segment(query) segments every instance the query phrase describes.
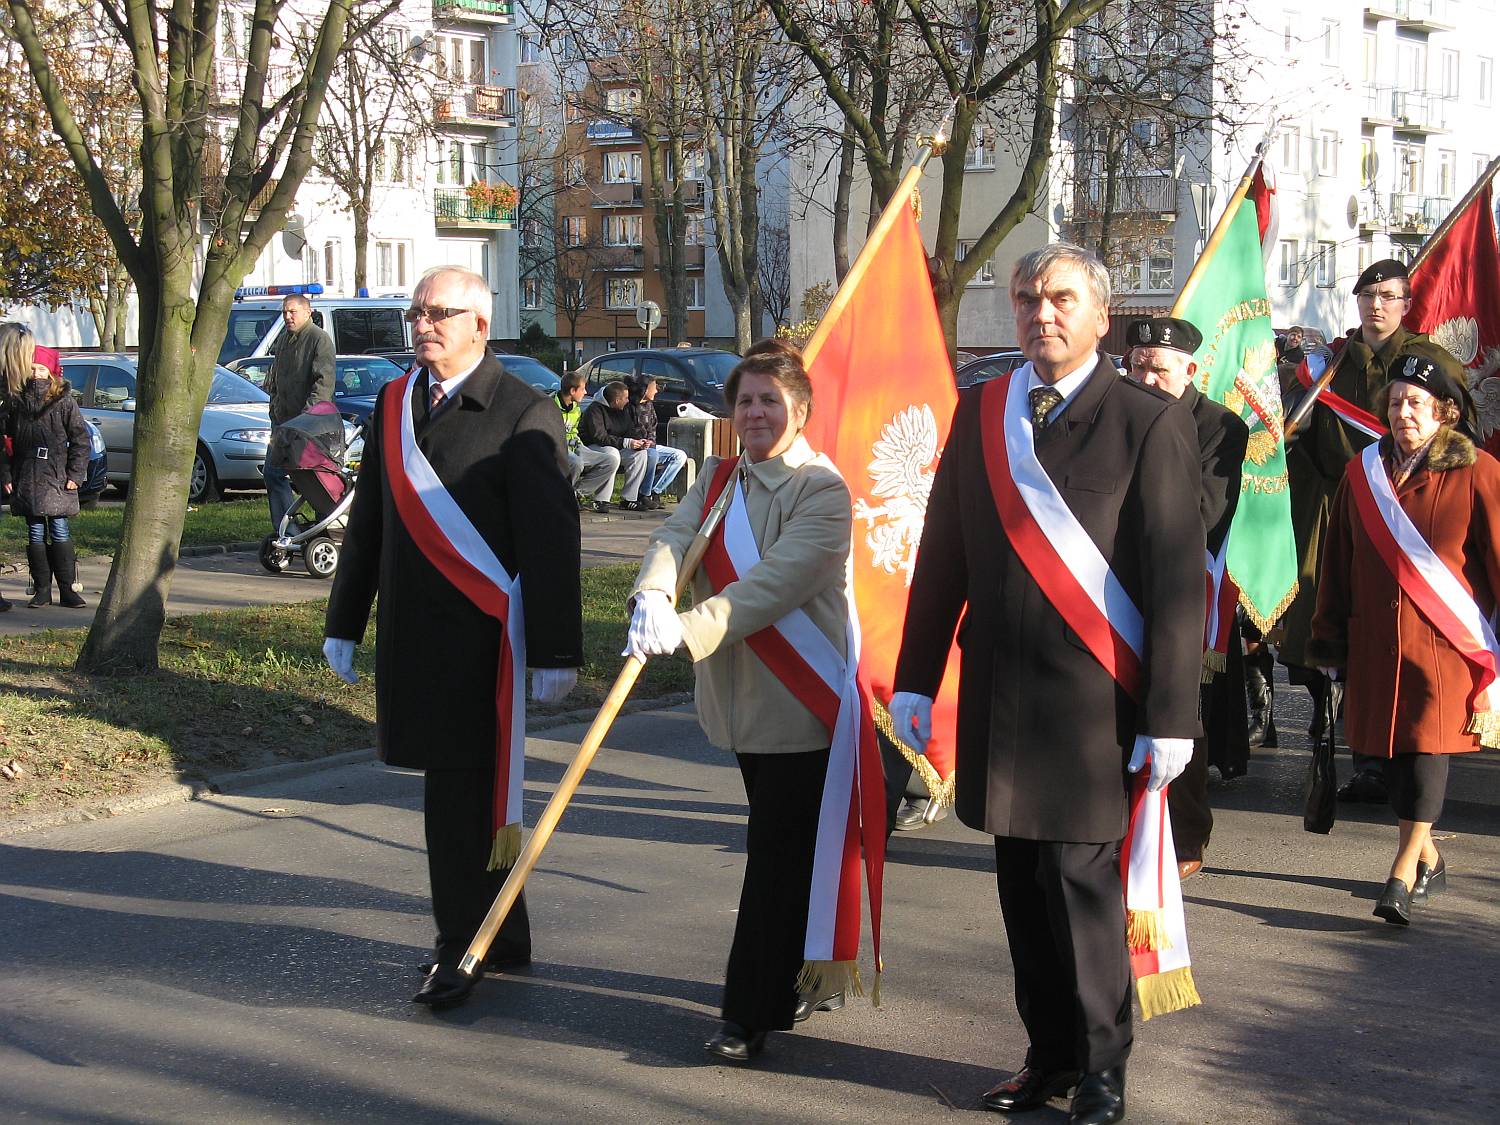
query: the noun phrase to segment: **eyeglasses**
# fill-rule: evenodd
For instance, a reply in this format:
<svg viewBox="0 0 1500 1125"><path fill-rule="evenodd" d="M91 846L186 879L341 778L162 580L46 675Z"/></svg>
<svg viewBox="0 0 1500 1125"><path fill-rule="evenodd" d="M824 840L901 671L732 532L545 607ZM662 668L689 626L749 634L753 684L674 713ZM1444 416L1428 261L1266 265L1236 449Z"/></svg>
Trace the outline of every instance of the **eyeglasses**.
<svg viewBox="0 0 1500 1125"><path fill-rule="evenodd" d="M1387 304L1405 301L1410 299L1407 295L1397 292L1378 292L1362 291L1357 296L1358 300L1371 304Z"/></svg>
<svg viewBox="0 0 1500 1125"><path fill-rule="evenodd" d="M473 310L465 308L430 306L414 306L405 310L404 317L407 323L414 324L419 320L424 318L434 324Z"/></svg>

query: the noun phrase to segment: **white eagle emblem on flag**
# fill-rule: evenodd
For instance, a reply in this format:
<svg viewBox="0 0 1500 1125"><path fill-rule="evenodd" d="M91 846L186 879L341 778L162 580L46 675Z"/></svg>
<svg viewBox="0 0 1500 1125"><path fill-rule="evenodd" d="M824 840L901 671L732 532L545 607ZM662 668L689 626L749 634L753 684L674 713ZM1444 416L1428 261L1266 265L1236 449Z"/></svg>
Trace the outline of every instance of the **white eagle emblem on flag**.
<svg viewBox="0 0 1500 1125"><path fill-rule="evenodd" d="M904 571L906 584L910 586L939 452L936 420L930 406L925 403L904 408L882 427L881 434L872 447L872 458L868 467L872 495L884 501L873 505L861 497L854 502L854 517L867 523L865 542L872 555L872 564L889 574Z"/></svg>

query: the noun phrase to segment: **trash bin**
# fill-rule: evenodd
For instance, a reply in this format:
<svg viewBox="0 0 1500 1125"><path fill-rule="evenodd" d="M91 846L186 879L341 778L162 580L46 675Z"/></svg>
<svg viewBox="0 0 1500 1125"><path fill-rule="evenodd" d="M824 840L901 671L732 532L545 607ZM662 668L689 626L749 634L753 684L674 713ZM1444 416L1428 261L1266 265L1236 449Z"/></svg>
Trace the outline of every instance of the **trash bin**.
<svg viewBox="0 0 1500 1125"><path fill-rule="evenodd" d="M704 415L672 417L667 424L667 444L684 451L688 458L687 464L669 490L680 499L692 485L707 456L732 457L739 454L739 441L733 430L731 420Z"/></svg>

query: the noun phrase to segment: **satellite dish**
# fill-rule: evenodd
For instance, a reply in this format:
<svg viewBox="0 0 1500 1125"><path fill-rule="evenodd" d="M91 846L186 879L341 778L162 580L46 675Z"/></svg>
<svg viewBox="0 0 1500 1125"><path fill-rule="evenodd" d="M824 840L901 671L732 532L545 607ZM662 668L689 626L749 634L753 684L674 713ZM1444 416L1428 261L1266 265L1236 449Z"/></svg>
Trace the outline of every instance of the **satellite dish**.
<svg viewBox="0 0 1500 1125"><path fill-rule="evenodd" d="M306 247L305 222L302 216L289 212L287 216L281 239L284 251L290 257L300 260Z"/></svg>
<svg viewBox="0 0 1500 1125"><path fill-rule="evenodd" d="M1359 218L1359 208L1357 196L1351 195L1348 200L1346 210L1346 219L1348 224L1351 229L1357 229Z"/></svg>

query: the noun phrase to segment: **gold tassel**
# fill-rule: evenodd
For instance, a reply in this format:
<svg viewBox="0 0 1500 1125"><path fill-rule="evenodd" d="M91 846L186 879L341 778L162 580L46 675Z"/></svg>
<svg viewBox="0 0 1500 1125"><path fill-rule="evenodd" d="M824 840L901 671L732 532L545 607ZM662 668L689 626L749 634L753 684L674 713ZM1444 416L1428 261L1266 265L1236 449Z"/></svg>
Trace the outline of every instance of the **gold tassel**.
<svg viewBox="0 0 1500 1125"><path fill-rule="evenodd" d="M1219 652L1213 649L1208 649L1203 656L1204 677L1203 682L1210 682L1214 674L1226 671L1227 667L1227 654Z"/></svg>
<svg viewBox="0 0 1500 1125"><path fill-rule="evenodd" d="M1166 930L1164 910L1127 910L1127 939L1128 947L1132 952L1159 951L1172 948L1172 944Z"/></svg>
<svg viewBox="0 0 1500 1125"><path fill-rule="evenodd" d="M1492 749L1500 749L1500 715L1492 711L1472 713L1464 727L1465 733L1478 735L1482 746Z"/></svg>
<svg viewBox="0 0 1500 1125"><path fill-rule="evenodd" d="M1157 1015L1166 1014L1202 1004L1189 965L1176 969L1137 979L1137 991L1141 1006L1143 1020L1148 1020Z"/></svg>
<svg viewBox="0 0 1500 1125"><path fill-rule="evenodd" d="M861 997L865 995L858 965L853 961L805 961L796 981L795 988L799 994L823 997L836 992L844 992L846 996ZM879 976L877 971L877 988Z"/></svg>
<svg viewBox="0 0 1500 1125"><path fill-rule="evenodd" d="M928 791L931 799L939 808L950 807L954 804L956 772L944 781L928 759L925 755L918 754L897 737L894 725L886 708L877 700L871 699L874 724L896 747L908 764L916 770Z"/></svg>
<svg viewBox="0 0 1500 1125"><path fill-rule="evenodd" d="M883 972L878 968L874 976L874 981L870 996L873 1007L877 1008L881 1008L881 984Z"/></svg>
<svg viewBox="0 0 1500 1125"><path fill-rule="evenodd" d="M496 832L491 854L486 870L499 870L508 869L514 866L521 849L521 825L517 823L503 826Z"/></svg>

